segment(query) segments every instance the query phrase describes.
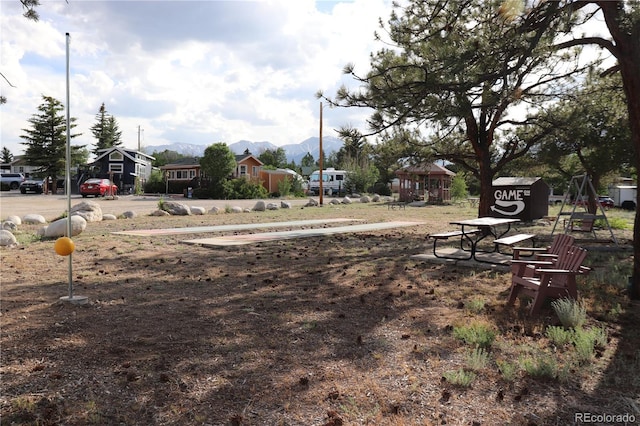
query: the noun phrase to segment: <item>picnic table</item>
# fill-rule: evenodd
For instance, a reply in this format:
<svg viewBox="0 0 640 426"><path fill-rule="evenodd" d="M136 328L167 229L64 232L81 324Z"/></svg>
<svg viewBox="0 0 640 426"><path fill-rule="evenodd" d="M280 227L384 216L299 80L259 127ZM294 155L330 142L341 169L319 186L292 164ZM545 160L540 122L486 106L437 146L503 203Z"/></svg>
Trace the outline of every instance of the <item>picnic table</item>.
<svg viewBox="0 0 640 426"><path fill-rule="evenodd" d="M469 254L464 260L475 260L479 262L490 262L476 256L478 252L485 253L489 253L500 252L500 245L512 246L520 242L533 239L536 236L532 234L521 234L506 236L510 232L513 224L520 222L519 219L487 217L454 221L449 223L460 227L460 230L433 234L429 236L434 239L433 253L436 257L460 260L462 258L455 256L438 254L436 248L438 240L460 237L460 248ZM477 245L487 238L493 238L493 250L480 250Z"/></svg>

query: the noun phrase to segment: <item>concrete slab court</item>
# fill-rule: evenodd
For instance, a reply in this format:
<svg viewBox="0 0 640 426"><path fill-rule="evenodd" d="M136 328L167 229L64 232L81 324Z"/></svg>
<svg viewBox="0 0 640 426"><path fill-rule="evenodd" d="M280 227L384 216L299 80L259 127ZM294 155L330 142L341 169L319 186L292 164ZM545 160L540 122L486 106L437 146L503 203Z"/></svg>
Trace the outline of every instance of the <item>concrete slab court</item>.
<svg viewBox="0 0 640 426"><path fill-rule="evenodd" d="M185 243L207 246L230 246L252 244L259 242L264 242L289 239L322 236L334 234L341 234L353 232L361 232L372 231L402 227L422 225L425 222L408 222L396 221L392 222L386 222L365 224L326 228L303 229L299 230L260 233L209 238L182 241Z"/></svg>
<svg viewBox="0 0 640 426"><path fill-rule="evenodd" d="M308 220L281 222L259 223L210 226L174 228L158 229L134 230L113 232L113 234L137 236L168 235L174 235L194 233L219 232L230 231L280 227L316 225L329 223L350 222L361 221L357 219L337 218L334 219Z"/></svg>

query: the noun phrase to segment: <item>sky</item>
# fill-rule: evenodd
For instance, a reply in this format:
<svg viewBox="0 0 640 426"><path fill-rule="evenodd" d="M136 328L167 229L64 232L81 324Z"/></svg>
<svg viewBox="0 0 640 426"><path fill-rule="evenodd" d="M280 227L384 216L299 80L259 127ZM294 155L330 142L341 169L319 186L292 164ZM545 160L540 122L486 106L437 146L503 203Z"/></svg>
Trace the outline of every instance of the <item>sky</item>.
<svg viewBox="0 0 640 426"><path fill-rule="evenodd" d="M230 144L241 140L268 141L278 146L297 143L319 134L320 101L315 95L319 89L332 97L343 83L354 89L356 83L341 71L346 64L354 63L358 74L365 74L369 68L369 55L385 46L373 39L381 18L386 23L391 13L391 0L350 0L346 1L306 0L206 0L194 1L160 0L150 1L44 0L37 9L41 19L37 22L26 20L19 0L0 0L0 70L12 86L0 78L0 91L8 100L0 109L0 145L9 149L14 156L23 154L25 148L20 137L45 96L52 96L67 105L66 62L67 36L69 32L69 108L71 116L77 118L75 132L83 134L72 140L72 145L85 145L91 151L95 140L90 130L102 103L117 120L125 147L132 148L178 143L208 145L219 142ZM323 135L337 136L335 129L347 125L366 130L366 120L371 112L364 109L329 109L326 104L323 110Z"/></svg>

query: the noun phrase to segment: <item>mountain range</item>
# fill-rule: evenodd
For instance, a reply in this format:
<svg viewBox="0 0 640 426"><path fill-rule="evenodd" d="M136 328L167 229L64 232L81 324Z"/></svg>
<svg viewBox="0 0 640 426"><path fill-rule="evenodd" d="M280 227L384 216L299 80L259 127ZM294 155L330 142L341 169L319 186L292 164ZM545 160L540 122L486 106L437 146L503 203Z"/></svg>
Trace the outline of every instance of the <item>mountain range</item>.
<svg viewBox="0 0 640 426"><path fill-rule="evenodd" d="M302 158L309 152L316 161L319 157L319 137L311 137L299 143L284 145L279 147L272 143L267 141L257 142L242 140L229 145L229 149L235 154L239 155L243 153L247 150L256 156L267 150L275 150L281 147L285 152L287 161L300 164ZM184 155L196 157L202 157L207 146L185 143L172 143L172 144L149 146L143 148L144 152L152 156L154 152L162 152L166 150L177 152ZM338 151L343 145L343 141L335 137L325 136L323 139L323 151L327 156L334 152Z"/></svg>

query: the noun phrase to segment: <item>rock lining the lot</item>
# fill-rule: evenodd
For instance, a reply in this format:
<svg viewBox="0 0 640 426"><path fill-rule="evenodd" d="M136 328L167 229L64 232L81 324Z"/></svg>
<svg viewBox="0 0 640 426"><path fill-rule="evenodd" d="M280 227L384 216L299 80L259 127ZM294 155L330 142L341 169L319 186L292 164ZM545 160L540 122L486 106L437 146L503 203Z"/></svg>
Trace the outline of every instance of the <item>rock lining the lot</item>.
<svg viewBox="0 0 640 426"><path fill-rule="evenodd" d="M194 215L203 215L206 213L206 209L204 207L196 206L190 206L191 213Z"/></svg>
<svg viewBox="0 0 640 426"><path fill-rule="evenodd" d="M117 220L117 217L115 215L111 214L103 214L102 219L106 221L107 220Z"/></svg>
<svg viewBox="0 0 640 426"><path fill-rule="evenodd" d="M67 218L63 218L53 222L47 226L44 232L44 236L48 238L54 238L56 237L67 236L67 231L68 223ZM75 236L80 234L85 230L87 225L87 221L81 216L77 215L73 215L70 217L71 223L71 236Z"/></svg>
<svg viewBox="0 0 640 426"><path fill-rule="evenodd" d="M164 201L161 209L167 211L169 214L183 216L187 215L191 215L191 210L189 206L179 202L168 200L170 201Z"/></svg>
<svg viewBox="0 0 640 426"><path fill-rule="evenodd" d="M102 221L103 217L102 209L99 204L93 201L84 201L80 203L75 205L71 208L70 213L73 216L80 216L85 219L86 222L97 222Z"/></svg>
<svg viewBox="0 0 640 426"><path fill-rule="evenodd" d="M18 227L19 226L15 223L9 220L7 220L2 222L2 230L6 230L10 232L14 232L17 231Z"/></svg>
<svg viewBox="0 0 640 426"><path fill-rule="evenodd" d="M150 216L161 217L165 216L169 216L172 215L168 212L167 211L158 209L158 210L153 211L150 215Z"/></svg>
<svg viewBox="0 0 640 426"><path fill-rule="evenodd" d="M19 226L22 224L22 221L20 217L15 215L10 215L12 216L8 216L6 220L14 223Z"/></svg>
<svg viewBox="0 0 640 426"><path fill-rule="evenodd" d="M0 230L0 246L9 247L13 247L18 245L17 241L14 235L13 235L10 231L4 229Z"/></svg>
<svg viewBox="0 0 640 426"><path fill-rule="evenodd" d="M130 211L125 211L121 216L126 219L132 219L136 217L137 217L137 213L135 211L131 211L129 210Z"/></svg>
<svg viewBox="0 0 640 426"><path fill-rule="evenodd" d="M46 224L47 222L43 216L38 214L27 214L22 218L22 222L26 224Z"/></svg>

